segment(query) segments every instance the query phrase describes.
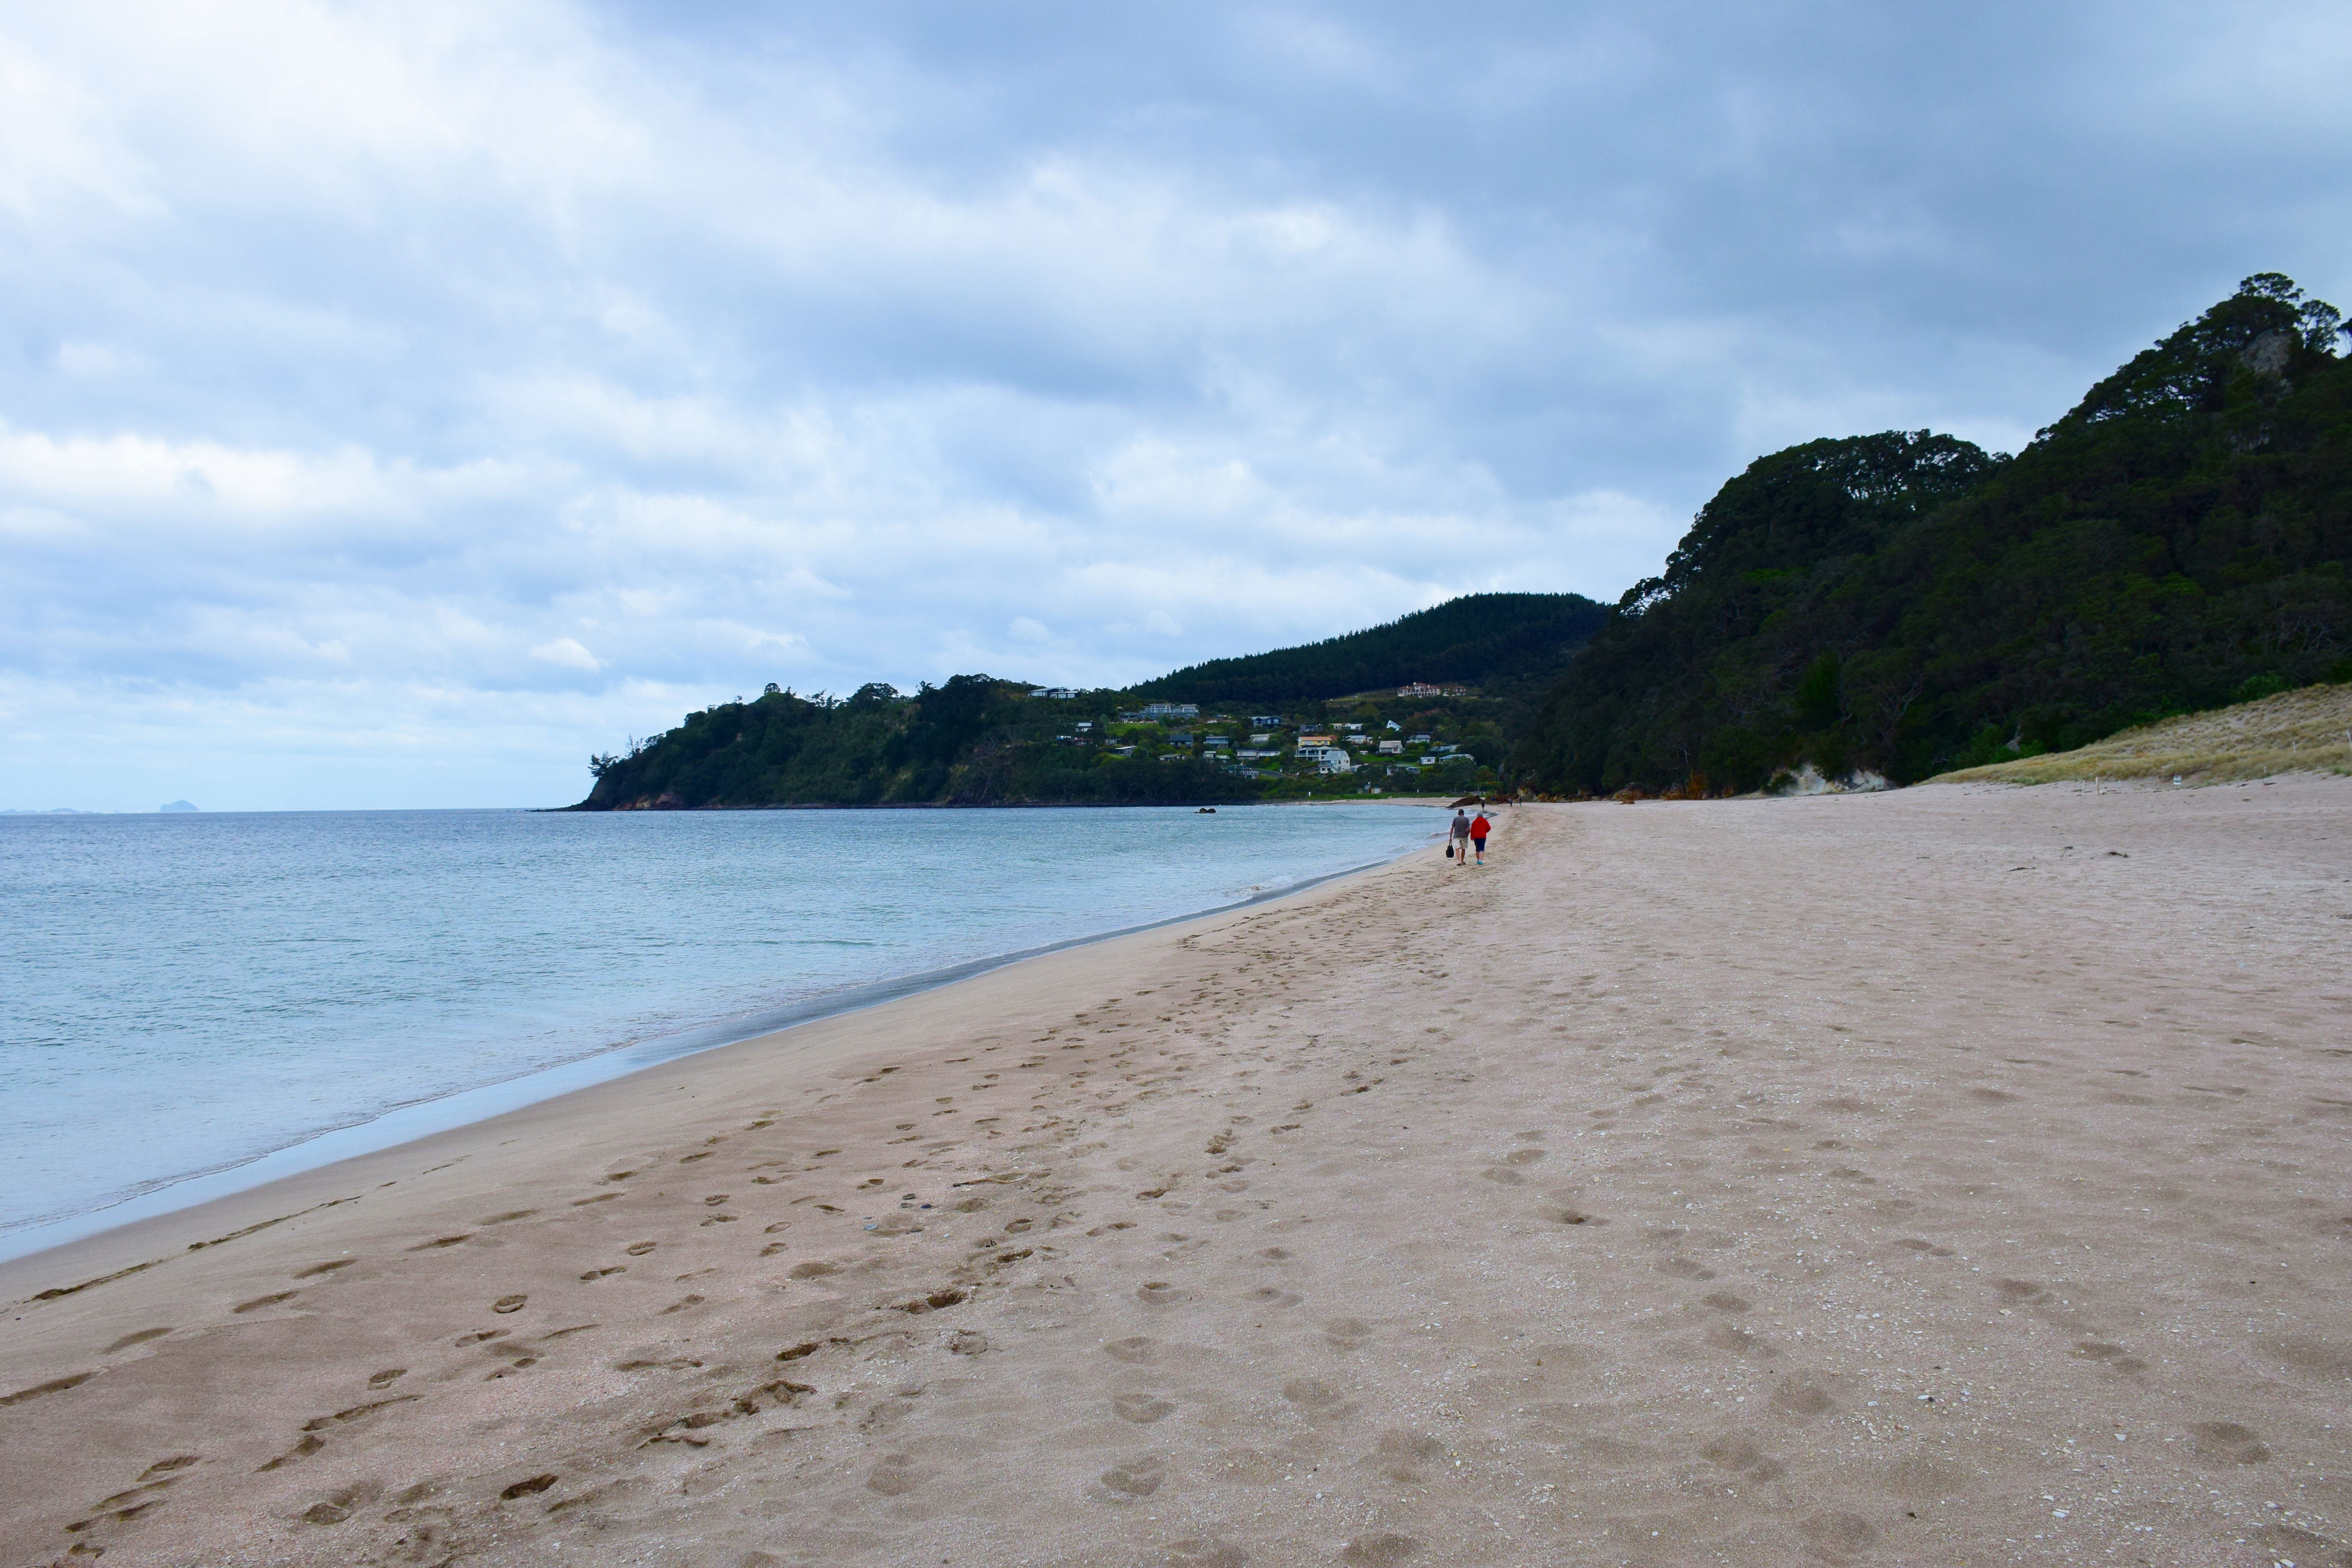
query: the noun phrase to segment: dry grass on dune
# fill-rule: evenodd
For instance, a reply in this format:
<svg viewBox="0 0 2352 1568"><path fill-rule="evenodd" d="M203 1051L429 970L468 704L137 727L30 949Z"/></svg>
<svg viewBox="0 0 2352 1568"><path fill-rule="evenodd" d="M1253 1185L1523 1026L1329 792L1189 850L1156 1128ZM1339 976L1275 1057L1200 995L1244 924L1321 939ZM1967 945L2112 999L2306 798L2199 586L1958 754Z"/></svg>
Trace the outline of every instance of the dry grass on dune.
<svg viewBox="0 0 2352 1568"><path fill-rule="evenodd" d="M2180 716L2126 731L2077 750L1957 771L1933 782L2001 782L2028 784L2082 780L2179 776L2189 783L2221 783L2296 771L2352 773L2352 684L2318 685L2214 710Z"/></svg>

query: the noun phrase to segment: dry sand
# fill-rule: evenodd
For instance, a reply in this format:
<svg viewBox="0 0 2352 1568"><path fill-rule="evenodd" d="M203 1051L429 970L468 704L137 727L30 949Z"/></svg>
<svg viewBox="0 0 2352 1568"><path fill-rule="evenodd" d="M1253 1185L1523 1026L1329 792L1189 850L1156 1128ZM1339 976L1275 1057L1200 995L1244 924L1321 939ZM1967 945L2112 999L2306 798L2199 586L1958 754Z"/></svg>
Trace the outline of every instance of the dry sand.
<svg viewBox="0 0 2352 1568"><path fill-rule="evenodd" d="M2312 1564L2352 1562L2351 1045L2344 956L2352 922L2352 783L2307 779L2226 790L2030 791L1965 785L1806 800L1520 808L1482 872L1425 856L1272 906L1053 956L864 1014L814 1025L0 1268L0 1562L148 1563L1400 1565L1740 1563Z"/></svg>

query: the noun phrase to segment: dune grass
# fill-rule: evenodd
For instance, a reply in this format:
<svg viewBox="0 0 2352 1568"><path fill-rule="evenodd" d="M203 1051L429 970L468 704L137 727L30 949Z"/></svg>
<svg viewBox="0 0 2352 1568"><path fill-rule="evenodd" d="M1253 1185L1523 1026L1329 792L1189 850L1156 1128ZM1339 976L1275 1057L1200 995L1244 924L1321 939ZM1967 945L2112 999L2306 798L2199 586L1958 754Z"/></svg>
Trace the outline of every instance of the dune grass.
<svg viewBox="0 0 2352 1568"><path fill-rule="evenodd" d="M2122 732L2079 749L1946 773L1931 782L2001 782L2026 784L2091 779L2179 778L2188 784L2217 784L2295 772L2352 773L2352 684L2322 684L2221 709L2176 717Z"/></svg>

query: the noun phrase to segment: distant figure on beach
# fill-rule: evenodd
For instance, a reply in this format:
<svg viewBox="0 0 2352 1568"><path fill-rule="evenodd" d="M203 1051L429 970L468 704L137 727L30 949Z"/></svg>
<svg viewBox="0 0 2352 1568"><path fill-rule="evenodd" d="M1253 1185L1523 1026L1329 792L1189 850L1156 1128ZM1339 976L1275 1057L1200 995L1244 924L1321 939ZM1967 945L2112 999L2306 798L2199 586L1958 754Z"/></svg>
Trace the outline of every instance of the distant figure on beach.
<svg viewBox="0 0 2352 1568"><path fill-rule="evenodd" d="M1451 823L1449 842L1452 857L1457 868L1467 862L1471 825L1465 814L1457 807L1456 815Z"/></svg>
<svg viewBox="0 0 2352 1568"><path fill-rule="evenodd" d="M1482 809L1477 816L1469 823L1467 829L1476 858L1475 864L1484 865L1484 853L1491 825Z"/></svg>

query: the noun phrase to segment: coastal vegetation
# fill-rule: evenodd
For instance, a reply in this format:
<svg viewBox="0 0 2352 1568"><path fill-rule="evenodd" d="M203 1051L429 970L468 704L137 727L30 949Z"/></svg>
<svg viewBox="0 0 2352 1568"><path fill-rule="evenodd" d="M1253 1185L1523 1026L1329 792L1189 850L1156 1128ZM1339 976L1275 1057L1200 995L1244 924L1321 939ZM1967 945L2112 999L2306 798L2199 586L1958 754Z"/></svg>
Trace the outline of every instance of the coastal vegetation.
<svg viewBox="0 0 2352 1568"><path fill-rule="evenodd" d="M845 699L770 689L760 697L690 713L676 730L590 761L595 786L576 809L677 809L724 806L1048 804L1168 805L1373 795L1493 785L1508 743L1496 701L1468 691L1411 696L1379 691L1263 713L1138 700L1122 691L1053 692L982 675L962 675L908 695L875 683Z"/></svg>
<svg viewBox="0 0 2352 1568"><path fill-rule="evenodd" d="M1131 689L1137 697L1179 702L1272 705L1325 700L1418 683L1473 685L1492 699L1530 684L1537 693L1608 618L1608 606L1575 594L1495 593L1465 595L1369 629L1308 645L1194 665Z"/></svg>
<svg viewBox="0 0 2352 1568"><path fill-rule="evenodd" d="M676 809L710 806L1217 803L1494 786L1514 735L1549 678L1607 614L1604 606L1573 595L1470 595L1371 630L1311 646L1200 666L1127 690L1070 691L973 673L908 692L872 683L846 698L780 689L692 713L677 729L590 761L593 789L574 809Z"/></svg>
<svg viewBox="0 0 2352 1568"><path fill-rule="evenodd" d="M1532 787L1570 795L1643 789L1703 794L1752 789L1808 763L1825 776L1874 773L1896 782L2072 748L2162 718L2352 675L2352 364L2336 353L2342 318L2280 275L2264 273L2109 376L2014 458L1923 431L1811 442L1759 459L1706 505L1660 576L1634 585L1562 673L1513 750L1511 775Z"/></svg>

